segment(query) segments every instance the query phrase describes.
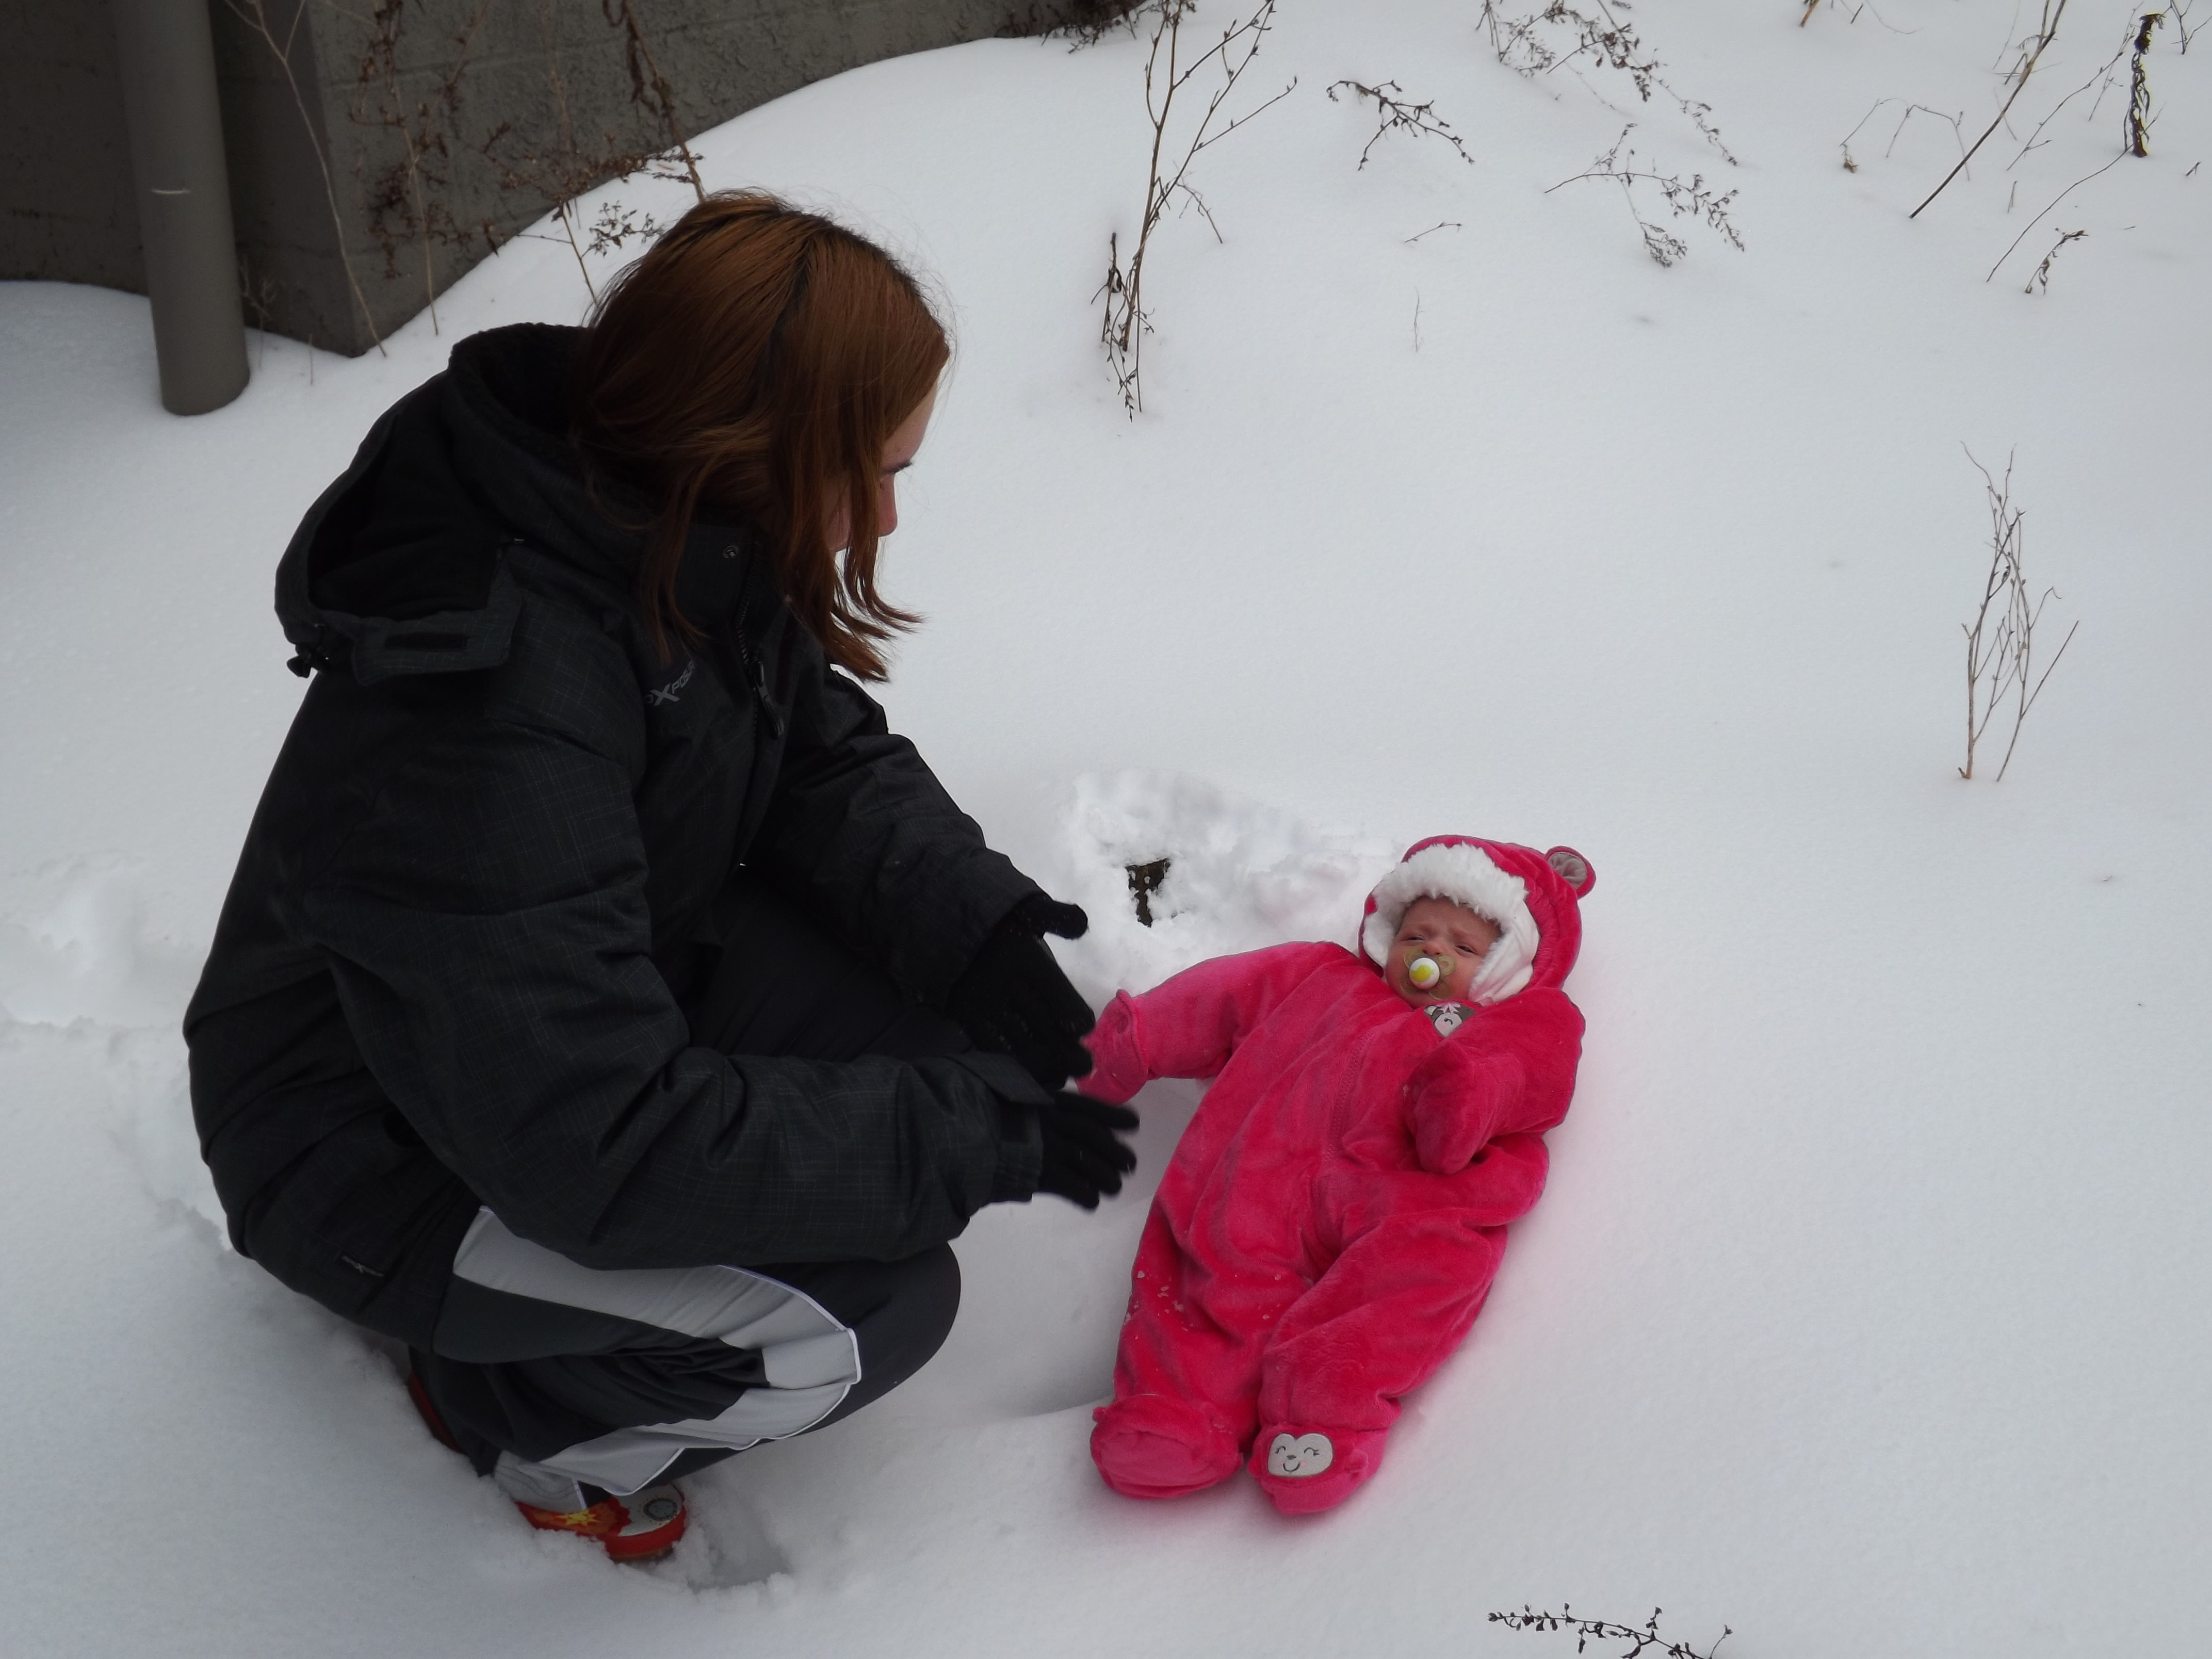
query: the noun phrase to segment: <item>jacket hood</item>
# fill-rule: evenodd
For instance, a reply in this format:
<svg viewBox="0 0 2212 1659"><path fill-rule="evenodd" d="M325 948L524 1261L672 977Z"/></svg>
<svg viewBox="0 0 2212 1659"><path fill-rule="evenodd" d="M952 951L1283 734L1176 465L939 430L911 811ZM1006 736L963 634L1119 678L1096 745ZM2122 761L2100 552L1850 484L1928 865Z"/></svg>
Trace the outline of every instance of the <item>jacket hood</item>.
<svg viewBox="0 0 2212 1659"><path fill-rule="evenodd" d="M568 382L582 330L526 323L484 331L457 343L447 369L394 405L372 428L349 468L310 508L278 566L276 606L301 674L344 654L364 685L393 676L486 668L503 661L522 598L503 554L523 543L627 593L654 504L619 485L590 484L568 435ZM710 625L735 604L746 566L692 558L688 547L680 596L686 615ZM727 552L745 540L738 528L701 521L693 526L691 543Z"/></svg>
<svg viewBox="0 0 2212 1659"><path fill-rule="evenodd" d="M1458 836L1438 836L1416 842L1367 899L1359 936L1362 953L1380 968L1407 908L1421 896L1438 896L1483 915L1500 928L1500 937L1486 957L1470 990L1470 1000L1482 1005L1500 1001L1533 985L1559 988L1574 964L1580 944L1579 901L1594 888L1596 877L1588 860L1571 848L1556 847L1543 854L1526 847Z"/></svg>

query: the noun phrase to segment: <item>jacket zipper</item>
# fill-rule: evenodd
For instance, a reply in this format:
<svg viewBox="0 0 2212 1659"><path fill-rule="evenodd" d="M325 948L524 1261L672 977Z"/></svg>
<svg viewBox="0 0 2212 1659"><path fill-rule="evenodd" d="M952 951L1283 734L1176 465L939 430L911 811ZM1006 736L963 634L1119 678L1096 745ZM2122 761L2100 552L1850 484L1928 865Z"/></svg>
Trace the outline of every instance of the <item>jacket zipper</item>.
<svg viewBox="0 0 2212 1659"><path fill-rule="evenodd" d="M732 636L741 663L749 678L752 691L768 718L775 736L781 739L786 733L785 714L769 691L763 666L750 645L746 635L747 609L741 605L732 623Z"/></svg>

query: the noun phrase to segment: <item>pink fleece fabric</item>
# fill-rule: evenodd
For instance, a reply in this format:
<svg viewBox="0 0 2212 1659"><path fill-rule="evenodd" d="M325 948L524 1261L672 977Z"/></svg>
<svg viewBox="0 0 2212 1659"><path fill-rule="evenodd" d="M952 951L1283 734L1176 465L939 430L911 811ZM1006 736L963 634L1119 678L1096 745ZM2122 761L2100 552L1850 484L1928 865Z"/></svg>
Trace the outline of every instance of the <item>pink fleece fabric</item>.
<svg viewBox="0 0 2212 1659"><path fill-rule="evenodd" d="M1279 1510L1308 1513L1340 1504L1377 1468L1401 1397L1428 1378L1465 1335L1487 1295L1511 1223L1535 1203L1547 1172L1542 1133L1563 1118L1571 1097L1584 1022L1560 988L1580 946L1577 892L1533 848L1453 836L1522 882L1540 937L1528 987L1476 1012L1449 1037L1389 988L1375 965L1333 944L1294 943L1200 963L1142 996L1117 995L1089 1041L1096 1067L1079 1086L1096 1097L1120 1103L1154 1077L1215 1078L1165 1171L1140 1242L1115 1371L1115 1400L1097 1412L1091 1452L1107 1484L1130 1497L1170 1498L1217 1483L1246 1463ZM1576 855L1565 866L1589 890L1588 867Z"/></svg>

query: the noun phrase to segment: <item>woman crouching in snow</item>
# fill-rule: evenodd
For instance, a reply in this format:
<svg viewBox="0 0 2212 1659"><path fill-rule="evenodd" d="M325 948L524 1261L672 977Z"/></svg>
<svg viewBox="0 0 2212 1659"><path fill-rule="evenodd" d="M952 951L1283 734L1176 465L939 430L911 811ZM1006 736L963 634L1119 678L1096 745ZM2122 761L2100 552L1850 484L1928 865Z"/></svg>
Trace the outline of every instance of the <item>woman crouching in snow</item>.
<svg viewBox="0 0 2212 1659"><path fill-rule="evenodd" d="M676 1477L751 1445L834 1422L904 1381L943 1341L959 1297L950 1240L981 1206L1050 1192L1092 1208L1132 1165L1128 1112L1055 1091L1079 1068L1091 1017L1042 940L1085 927L991 848L857 682L884 677L879 643L914 621L877 592L878 543L896 526L894 479L921 446L949 347L912 278L878 248L823 220L747 192L702 203L612 284L586 328L511 325L461 341L447 369L389 410L302 523L278 569L277 612L311 684L257 811L185 1027L198 1129L238 1248L293 1288L412 1350L410 1391L429 1426L495 1480L533 1524L597 1535L618 1559L664 1553L684 1525Z"/></svg>

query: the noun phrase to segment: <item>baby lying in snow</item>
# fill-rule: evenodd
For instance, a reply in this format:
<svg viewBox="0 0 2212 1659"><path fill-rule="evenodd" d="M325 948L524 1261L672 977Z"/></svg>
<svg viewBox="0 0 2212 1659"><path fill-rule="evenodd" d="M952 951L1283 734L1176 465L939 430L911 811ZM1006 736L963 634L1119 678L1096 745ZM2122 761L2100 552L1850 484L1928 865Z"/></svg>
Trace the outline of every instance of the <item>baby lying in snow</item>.
<svg viewBox="0 0 2212 1659"><path fill-rule="evenodd" d="M1595 877L1579 854L1442 836L1417 844L1369 896L1357 956L1329 943L1297 943L1199 963L1141 997L1118 994L1088 1041L1096 1067L1078 1086L1094 1097L1120 1103L1154 1077L1215 1078L1166 1170L1141 1240L1115 1367L1114 1402L1097 1410L1091 1452L1108 1485L1131 1497L1174 1497L1220 1482L1244 1462L1279 1510L1305 1514L1339 1504L1376 1470L1401 1396L1428 1378L1462 1340L1482 1305L1504 1249L1506 1224L1532 1207L1547 1173L1542 1133L1565 1116L1572 1091L1583 1020L1559 988L1579 950L1578 904Z"/></svg>

